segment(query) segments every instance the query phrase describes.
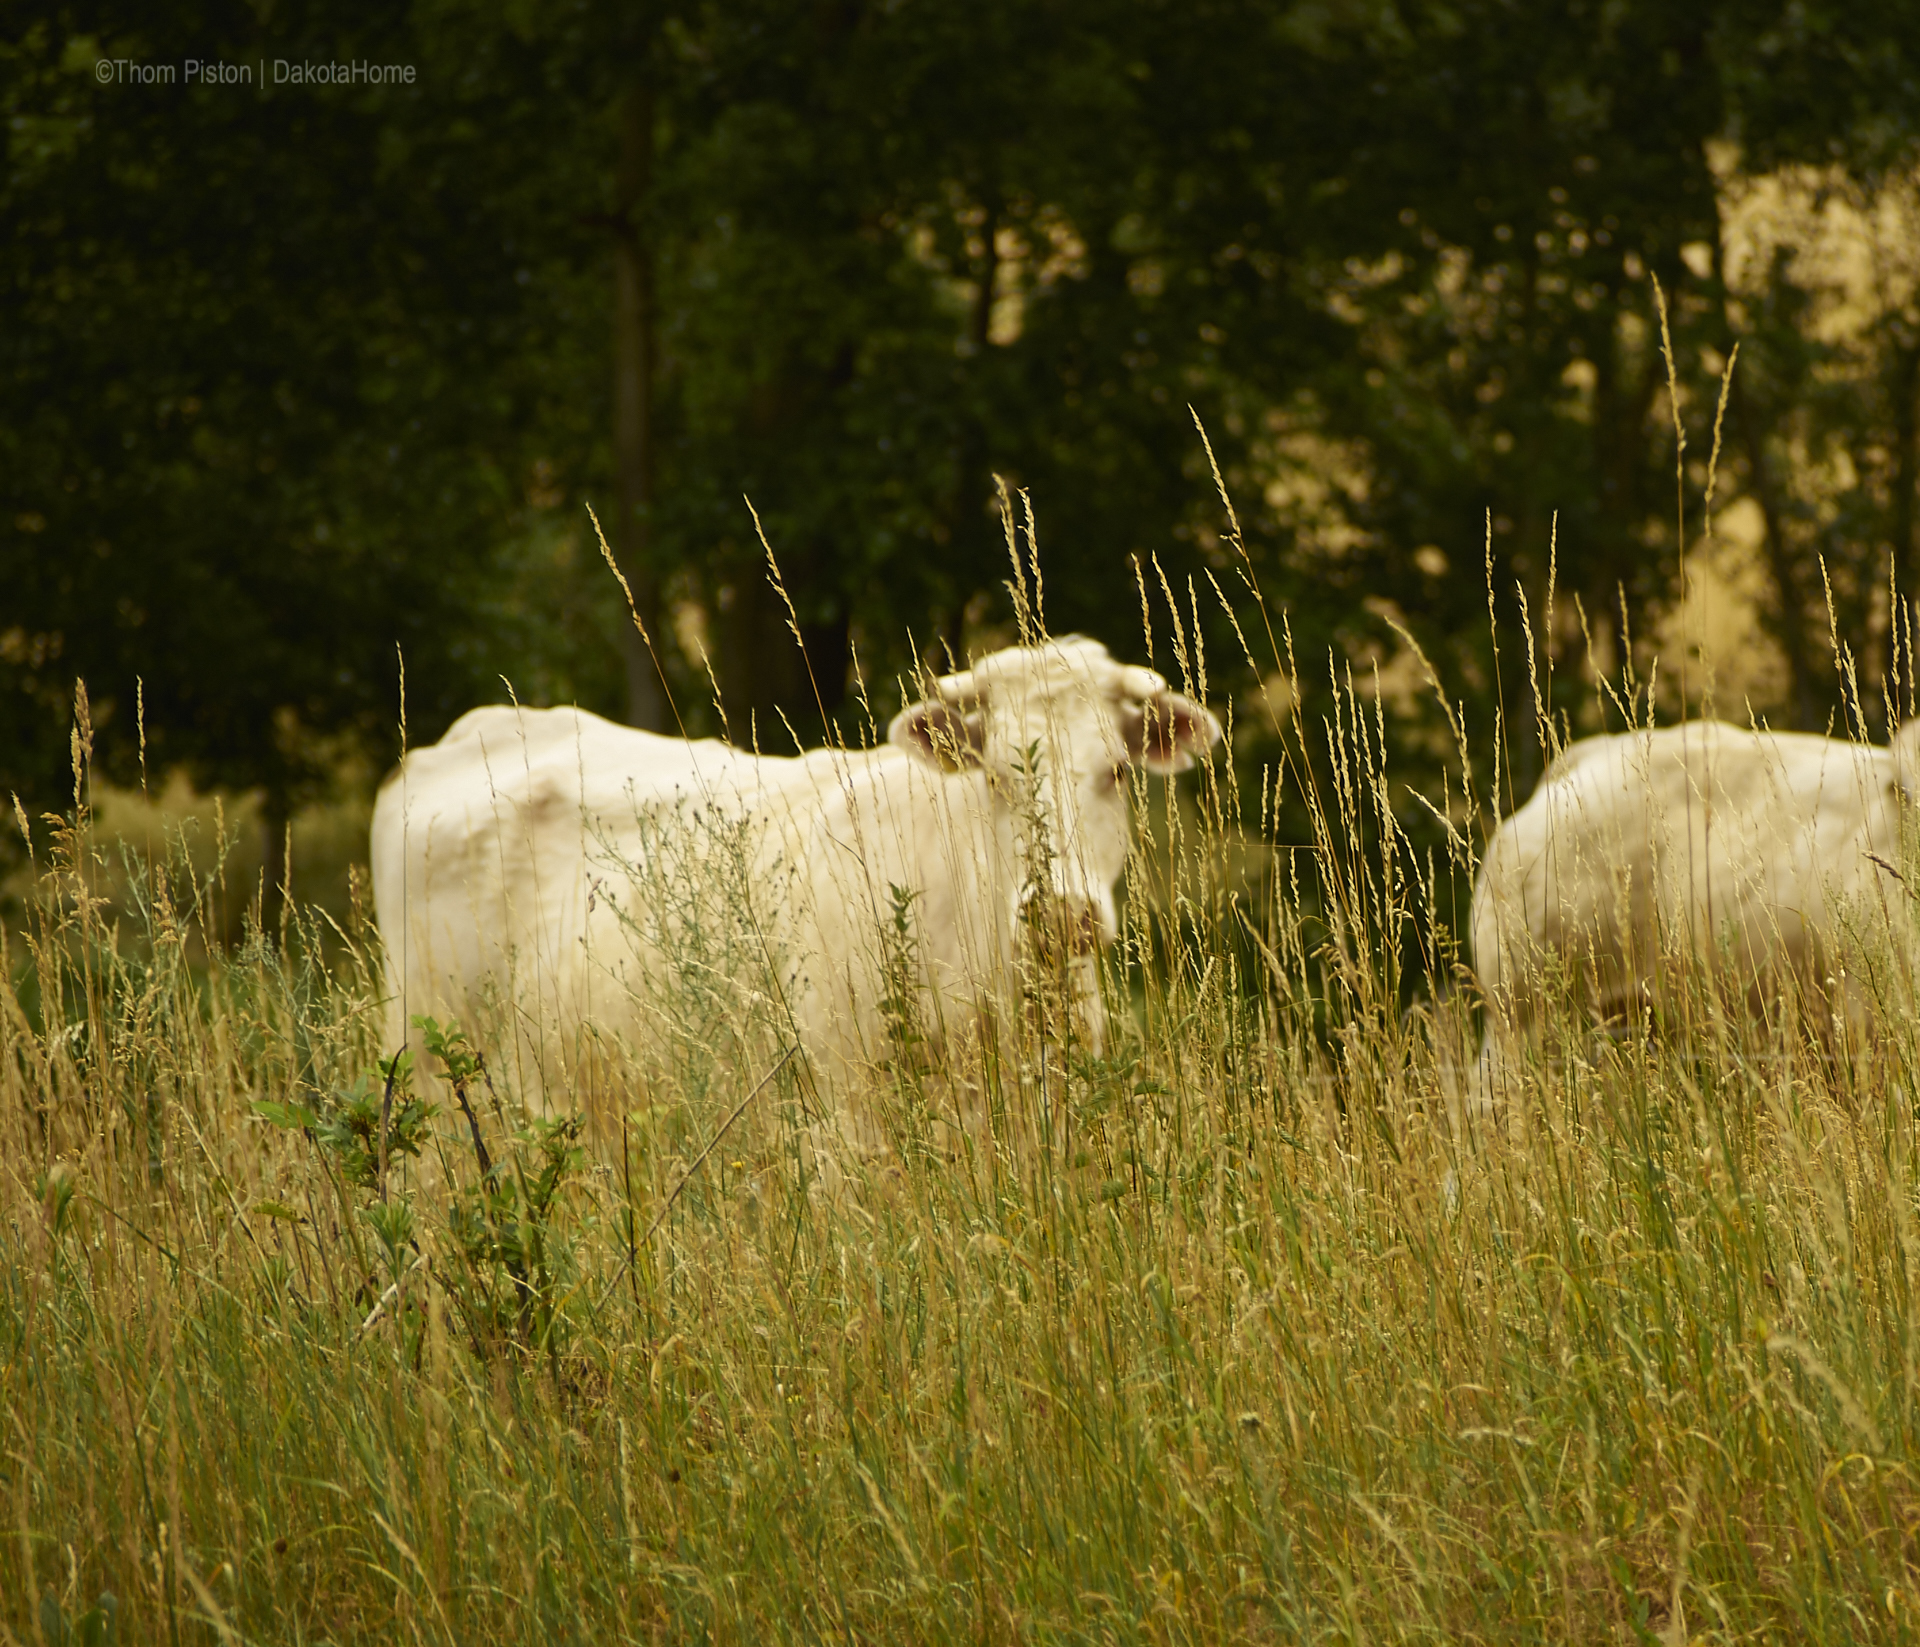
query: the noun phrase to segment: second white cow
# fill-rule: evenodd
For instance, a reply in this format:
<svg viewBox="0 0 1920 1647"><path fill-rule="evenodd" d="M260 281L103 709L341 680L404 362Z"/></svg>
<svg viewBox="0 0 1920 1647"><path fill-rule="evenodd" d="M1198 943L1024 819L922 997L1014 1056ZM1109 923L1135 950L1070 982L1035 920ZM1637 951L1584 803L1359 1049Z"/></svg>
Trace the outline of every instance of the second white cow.
<svg viewBox="0 0 1920 1647"><path fill-rule="evenodd" d="M1526 1031L1538 1012L1547 971L1565 973L1596 1016L1639 1022L1687 957L1698 957L1722 976L1722 992L1759 1014L1795 981L1811 989L1820 1014L1863 1019L1912 1000L1913 908L1905 869L1920 748L1920 722L1909 722L1888 747L1704 721L1581 740L1552 763L1530 800L1498 827L1477 876L1472 905L1473 962L1487 996L1488 1033L1475 1083L1476 1099L1498 1100L1505 1043Z"/></svg>
<svg viewBox="0 0 1920 1647"><path fill-rule="evenodd" d="M461 718L436 745L411 752L378 797L371 838L376 915L388 956L393 1046L417 1012L486 1025L531 1102L569 1108L593 1060L643 1053L697 1006L662 985L670 978L750 1002L779 1039L796 1041L829 1082L887 1056L902 1013L902 967L913 1021L934 1042L1018 1001L1022 960L1038 945L1067 973L1079 1032L1097 1044L1104 1029L1093 956L1116 932L1114 886L1129 852L1128 771L1183 771L1222 736L1218 721L1152 670L1119 664L1096 641L1074 638L987 655L893 719L885 747L780 758L629 729L574 709L481 708Z"/></svg>

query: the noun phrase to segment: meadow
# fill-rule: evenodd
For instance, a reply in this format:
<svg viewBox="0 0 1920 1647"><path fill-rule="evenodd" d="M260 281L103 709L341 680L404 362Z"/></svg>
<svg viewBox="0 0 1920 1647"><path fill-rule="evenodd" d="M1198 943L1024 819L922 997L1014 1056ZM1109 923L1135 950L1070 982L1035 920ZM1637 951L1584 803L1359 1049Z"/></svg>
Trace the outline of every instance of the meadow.
<svg viewBox="0 0 1920 1647"><path fill-rule="evenodd" d="M1472 839L1416 855L1397 822L1378 703L1336 679L1317 722L1297 713L1259 797L1242 796L1222 758L1170 800L1141 790L1122 939L1106 963L1114 1032L1100 1057L1048 1034L1047 976L1034 974L1011 1057L945 1070L926 1055L904 994L869 1092L894 1152L822 1194L808 1140L824 1097L742 992L696 987L726 966L687 966L676 1039L581 1101L589 1122L525 1115L480 1026L441 1029L432 1073L382 1070L379 945L357 896L341 920L311 905L222 942L244 894L200 843L134 853L95 832L84 773L0 967L0 1129L4 1129L0 1639L11 1642L870 1641L1893 1641L1920 1635L1913 1026L1894 1020L1870 1043L1823 1031L1818 1001L1783 999L1764 1021L1725 1009L1713 971L1674 944L1660 1033L1599 1033L1571 988L1557 988L1500 1117L1473 1121L1460 1096L1479 1030L1477 997L1452 941L1472 883ZM940 1081L980 1084L994 1127L983 1147L942 1148L925 1119ZM1286 784L1307 836L1275 840Z"/></svg>

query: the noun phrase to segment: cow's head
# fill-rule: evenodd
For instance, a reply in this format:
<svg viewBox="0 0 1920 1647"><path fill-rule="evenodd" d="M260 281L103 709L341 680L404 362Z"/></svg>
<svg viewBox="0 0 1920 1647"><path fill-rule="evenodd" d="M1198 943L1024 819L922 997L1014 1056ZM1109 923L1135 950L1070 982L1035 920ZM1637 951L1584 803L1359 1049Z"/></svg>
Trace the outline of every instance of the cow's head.
<svg viewBox="0 0 1920 1647"><path fill-rule="evenodd" d="M1073 637L1036 647L1007 649L981 658L970 670L932 680L927 698L900 713L889 726L890 742L947 771L980 770L998 807L1005 809L1019 863L1013 915L1037 947L1086 960L1117 933L1113 887L1125 865L1129 839L1126 778L1133 769L1166 776L1187 769L1222 737L1221 725L1205 707L1174 691L1155 670L1117 663L1096 641Z"/></svg>

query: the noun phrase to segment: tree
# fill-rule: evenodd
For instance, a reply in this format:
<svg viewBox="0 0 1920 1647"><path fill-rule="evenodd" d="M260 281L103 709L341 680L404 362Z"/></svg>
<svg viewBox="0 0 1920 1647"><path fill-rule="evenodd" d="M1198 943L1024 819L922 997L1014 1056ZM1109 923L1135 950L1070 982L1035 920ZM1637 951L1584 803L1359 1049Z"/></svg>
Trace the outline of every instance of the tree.
<svg viewBox="0 0 1920 1647"><path fill-rule="evenodd" d="M1502 675L1487 629L1488 574L1502 625L1526 612L1542 643L1642 656L1679 595L1674 431L1653 281L1665 291L1696 510L1721 364L1742 341L1718 483L1758 502L1789 721L1824 725L1827 581L1844 639L1868 665L1888 652L1877 565L1914 566L1918 353L1910 304L1840 354L1811 336L1805 273L1788 257L1759 283L1728 268L1729 179L1792 160L1870 194L1911 166L1915 25L1870 11L1814 15L1778 0L1276 8L1250 0L830 4L420 1L401 12L316 0L273 15L201 0L157 31L96 8L42 4L7 45L0 435L0 744L23 791L58 797L73 675L89 677L110 769L132 770L128 694L145 680L151 757L291 803L325 766L328 738L391 751L399 644L416 740L510 677L531 701L569 698L646 723L709 728L701 624L734 737L776 747L847 718L855 655L870 687L1006 626L995 476L1032 489L1053 626L1127 637L1146 593L1205 634L1219 675L1238 647L1207 582L1237 587L1189 403L1203 414L1246 523L1250 556L1311 669L1326 648L1390 666L1410 632L1478 723L1529 715L1518 659ZM235 96L229 89L93 84L100 55L152 61L275 57L415 63L412 84ZM596 503L658 657L640 649L578 505ZM1812 499L1799 453L1854 454L1859 484ZM1561 717L1592 714L1563 670L1547 691Z"/></svg>
<svg viewBox="0 0 1920 1647"><path fill-rule="evenodd" d="M164 35L83 7L49 7L9 44L5 98L12 135L0 212L9 314L0 334L0 576L7 592L0 667L6 782L40 804L61 793L73 676L88 679L106 770L128 780L140 754L133 709L143 684L147 764L186 767L199 781L263 788L270 835L347 742L392 756L402 652L413 727L431 734L479 692L488 661L474 648L475 593L494 589L541 384L529 368L554 317L537 302L540 248L517 235L512 200L462 180L508 95L417 75L414 86L237 87L180 81L184 62L420 61L406 21L379 7L325 6L278 12L270 32L251 9L212 4L176 10ZM170 65L174 84L98 83L97 60Z"/></svg>

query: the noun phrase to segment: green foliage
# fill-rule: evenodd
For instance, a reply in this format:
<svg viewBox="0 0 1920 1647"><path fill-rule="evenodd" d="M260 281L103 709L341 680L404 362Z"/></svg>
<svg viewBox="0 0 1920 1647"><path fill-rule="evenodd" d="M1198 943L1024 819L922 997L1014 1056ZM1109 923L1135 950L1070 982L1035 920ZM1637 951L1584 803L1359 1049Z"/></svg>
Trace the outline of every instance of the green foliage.
<svg viewBox="0 0 1920 1647"><path fill-rule="evenodd" d="M257 1099L252 1111L279 1128L307 1135L342 1183L362 1196L355 1215L375 1236L384 1273L395 1288L404 1283L410 1253L420 1253L424 1221L456 1265L433 1272L459 1312L477 1352L489 1356L506 1344L558 1354L554 1336L560 1291L571 1275L568 1239L562 1228L564 1190L583 1164L579 1116L532 1120L514 1134L498 1159L488 1150L470 1094L476 1080L492 1085L481 1054L459 1025L417 1015L412 1021L450 1088L469 1130L478 1175L472 1183L395 1184L388 1174L401 1157L420 1157L431 1142L437 1107L413 1092L409 1049L379 1060L377 1068L312 1104ZM300 1218L280 1201L267 1200L256 1209L272 1219L298 1223Z"/></svg>
<svg viewBox="0 0 1920 1647"><path fill-rule="evenodd" d="M144 21L29 5L0 48L8 156L0 204L0 749L31 808L65 794L72 678L91 682L107 769L134 773L142 682L154 765L266 791L271 821L347 748L392 758L402 648L415 744L511 676L526 698L620 709L622 609L584 528L584 499L614 523L613 251L639 237L648 274L646 566L665 604L655 638L689 726L706 723L707 672L679 651L666 607L703 612L733 735L771 747L846 714L853 641L872 685L927 652L1005 630L1005 558L991 476L1027 483L1042 510L1052 625L1124 637L1140 618L1130 562L1181 597L1154 642L1197 628L1224 683L1244 667L1226 620L1184 594L1234 574L1185 407L1201 410L1245 515L1245 548L1301 651L1392 652L1405 625L1476 721L1529 713L1484 624L1483 559L1503 618L1543 610L1550 572L1602 632L1645 638L1678 591L1664 486L1673 456L1649 276L1669 291L1691 446L1707 449L1718 361L1741 339L1749 378L1729 408L1719 495L1767 501L1765 607L1791 671L1783 718L1823 726L1837 691L1820 660L1829 572L1841 636L1870 666L1886 652L1883 561L1915 572L1920 375L1905 307L1836 360L1790 253L1753 289L1730 283L1726 165L1816 164L1862 200L1912 163L1917 39L1901 7L1809 11L1781 0L1416 8L1032 4L548 8L321 0L270 14L190 4L159 35ZM96 62L330 60L342 53L417 68L412 86L257 93L97 83ZM648 180L630 202L621 110L648 93ZM795 649L741 493L758 505L813 666ZM1800 464L1841 475L1837 502L1787 484ZM1542 685L1551 709L1577 708L1565 678Z"/></svg>
<svg viewBox="0 0 1920 1647"><path fill-rule="evenodd" d="M109 1592L102 1592L93 1607L69 1621L56 1597L50 1593L42 1597L40 1611L40 1628L45 1647L113 1647L119 1601Z"/></svg>
<svg viewBox="0 0 1920 1647"><path fill-rule="evenodd" d="M311 1106L294 1101L260 1100L254 1104L255 1114L281 1128L305 1131L330 1158L348 1185L364 1191L380 1190L388 1164L402 1156L419 1157L428 1142L435 1107L411 1092L410 1053L404 1050L378 1064L378 1073L361 1073L350 1085L316 1097Z"/></svg>
<svg viewBox="0 0 1920 1647"><path fill-rule="evenodd" d="M566 1238L559 1225L562 1192L585 1158L577 1143L583 1123L578 1115L534 1120L517 1131L498 1161L487 1150L469 1092L476 1080L491 1084L482 1055L459 1025L418 1014L413 1018L430 1056L439 1062L468 1126L478 1173L477 1182L448 1196L441 1211L448 1245L464 1266L446 1281L476 1347L486 1353L505 1341L558 1354L554 1335L559 1290L570 1271ZM402 1234L391 1237L381 1228L382 1242L393 1255L413 1231L410 1210ZM388 1222L398 1227L402 1219L387 1213Z"/></svg>
<svg viewBox="0 0 1920 1647"><path fill-rule="evenodd" d="M573 1276L568 1244L556 1226L562 1192L585 1161L579 1145L580 1117L535 1121L516 1135L508 1158L482 1174L479 1183L455 1199L447 1210L447 1232L466 1267L464 1282L456 1287L456 1297L475 1343L488 1344L510 1338L529 1348L559 1351L554 1337L560 1293Z"/></svg>
<svg viewBox="0 0 1920 1647"><path fill-rule="evenodd" d="M828 1097L862 1109L981 1097L979 1129L876 1159L846 1152L832 1191L798 1081L760 1093L761 1004L714 979L712 936L684 908L687 952L653 982L709 1045L701 1082L619 1067L582 1099L622 1104L648 1146L591 1168L577 1120L516 1121L481 1045L456 1025L420 1019L420 1046L455 1097L424 1169L366 1182L368 1106L392 1088L388 1143L425 1073L379 1053L380 971L355 947L338 973L310 973L259 936L190 970L174 926L122 940L88 896L86 819L72 819L0 993L0 1414L13 1437L0 1466L15 1529L0 1544L0 1627L19 1641L275 1640L1054 1639L1517 1641L1917 1639L1911 1536L1920 1507L1914 1272L1920 1161L1913 1022L1889 1013L1871 1044L1837 1031L1819 992L1783 988L1768 1019L1746 1012L1743 981L1681 949L1659 954L1664 1033L1599 1035L1570 978L1550 978L1497 1125L1460 1108L1476 1030L1469 990L1401 1010L1398 936L1451 877L1360 850L1380 819L1389 755L1351 699L1315 731L1348 781L1315 801L1331 940L1289 896L1230 878L1231 773L1134 842L1111 994L1124 999L1103 1057L1059 1058L1037 1015L1008 1024L1004 1044L932 1048ZM916 907L896 892L872 940L910 962ZM1883 954L1848 961L1898 994ZM31 1015L15 978L41 979Z"/></svg>
<svg viewBox="0 0 1920 1647"><path fill-rule="evenodd" d="M397 1278L401 1272L405 1251L414 1245L415 1219L412 1205L405 1199L375 1202L361 1209L361 1216L379 1240L386 1262L388 1273Z"/></svg>
<svg viewBox="0 0 1920 1647"><path fill-rule="evenodd" d="M896 1067L905 1073L921 1067L927 1036L922 1008L923 974L920 946L912 907L921 892L889 883L890 918L882 933L884 993L881 1005L882 1020Z"/></svg>
<svg viewBox="0 0 1920 1647"><path fill-rule="evenodd" d="M388 756L395 717L395 644L407 652L414 717L445 722L494 675L468 648L514 506L502 495L526 396L485 365L508 337L541 330L519 282L510 207L489 192L466 190L453 210L440 181L471 89L459 79L421 75L417 87L316 96L224 87L98 84L95 61L166 62L178 81L184 61L363 60L418 63L421 41L403 13L346 3L265 15L204 4L175 9L162 31L131 15L83 21L61 7L33 6L9 27L3 92L10 156L0 194L7 312L0 330L0 562L10 594L0 727L11 782L38 804L58 793L66 740L55 709L81 674L94 686L105 765L129 782L137 769L136 681L142 682L151 766L186 765L200 782L266 787L273 816L324 781L342 742Z"/></svg>
<svg viewBox="0 0 1920 1647"><path fill-rule="evenodd" d="M67 1226L78 1181L66 1165L62 1163L35 1175L33 1182L36 1195L40 1202L49 1230L57 1237L63 1233Z"/></svg>
<svg viewBox="0 0 1920 1647"><path fill-rule="evenodd" d="M421 1031L428 1054L442 1064L447 1079L462 1096L470 1084L483 1075L483 1064L480 1056L457 1023L450 1022L444 1026L430 1016L415 1014L410 1022Z"/></svg>

